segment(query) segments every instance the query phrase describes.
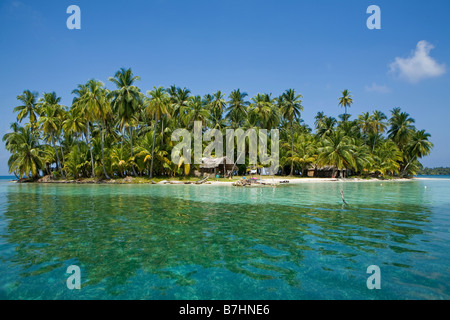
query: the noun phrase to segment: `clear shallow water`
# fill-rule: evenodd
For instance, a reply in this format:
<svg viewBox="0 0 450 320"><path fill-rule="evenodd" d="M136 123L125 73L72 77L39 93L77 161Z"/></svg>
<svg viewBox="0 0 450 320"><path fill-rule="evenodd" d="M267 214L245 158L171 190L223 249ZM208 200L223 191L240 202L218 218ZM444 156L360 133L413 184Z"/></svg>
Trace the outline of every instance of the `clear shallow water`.
<svg viewBox="0 0 450 320"><path fill-rule="evenodd" d="M276 188L238 188L222 186L168 185L37 185L17 184L0 181L0 299L450 299L450 178L407 182L327 183L293 185ZM81 267L82 290L68 290L66 268L73 264ZM381 268L381 290L368 290L366 268L374 264ZM343 208L339 192L341 188L349 205Z"/></svg>

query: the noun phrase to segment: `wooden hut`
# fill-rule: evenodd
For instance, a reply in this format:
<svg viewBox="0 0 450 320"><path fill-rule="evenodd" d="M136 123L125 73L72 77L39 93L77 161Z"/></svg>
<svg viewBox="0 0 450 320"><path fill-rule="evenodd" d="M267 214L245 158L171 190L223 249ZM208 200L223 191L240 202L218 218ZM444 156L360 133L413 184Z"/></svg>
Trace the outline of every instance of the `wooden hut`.
<svg viewBox="0 0 450 320"><path fill-rule="evenodd" d="M325 166L321 167L312 167L308 169L308 177L330 178L339 178L348 177L346 176L350 175L350 170L344 169L338 169L337 167L333 166ZM333 177L333 173L334 173L334 177Z"/></svg>
<svg viewBox="0 0 450 320"><path fill-rule="evenodd" d="M229 158L225 156L226 157L212 158L202 158L202 163L200 166L200 171L202 176L207 174L216 176L218 174L223 177L229 176L236 168L233 161Z"/></svg>

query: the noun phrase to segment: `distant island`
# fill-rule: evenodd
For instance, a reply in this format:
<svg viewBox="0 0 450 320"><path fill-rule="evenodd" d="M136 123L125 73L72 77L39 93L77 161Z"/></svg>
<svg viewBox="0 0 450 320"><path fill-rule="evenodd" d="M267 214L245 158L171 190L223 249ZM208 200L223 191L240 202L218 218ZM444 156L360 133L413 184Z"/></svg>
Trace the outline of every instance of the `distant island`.
<svg viewBox="0 0 450 320"><path fill-rule="evenodd" d="M450 167L436 167L434 168L424 168L420 170L419 169L418 175L450 175Z"/></svg>

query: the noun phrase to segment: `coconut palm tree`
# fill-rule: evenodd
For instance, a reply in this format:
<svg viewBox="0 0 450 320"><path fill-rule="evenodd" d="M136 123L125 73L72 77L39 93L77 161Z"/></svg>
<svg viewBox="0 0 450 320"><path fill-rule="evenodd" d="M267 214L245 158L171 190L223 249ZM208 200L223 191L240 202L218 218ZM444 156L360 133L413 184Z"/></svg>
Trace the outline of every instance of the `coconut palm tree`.
<svg viewBox="0 0 450 320"><path fill-rule="evenodd" d="M167 115L168 111L167 109L169 102L169 98L165 91L164 87L157 87L159 88L154 87L153 91L148 91L147 94L149 96L147 104L146 111L148 115L153 116L154 120L153 141L151 157L151 164L149 176L151 179L153 176L153 165L156 134L156 128L157 122L161 119L163 115Z"/></svg>
<svg viewBox="0 0 450 320"><path fill-rule="evenodd" d="M170 96L171 114L172 118L176 120L175 125L177 126L180 121L186 115L182 113L182 110L186 110L187 105L189 101L190 94L190 90L185 88L181 89L174 86L172 86L167 90Z"/></svg>
<svg viewBox="0 0 450 320"><path fill-rule="evenodd" d="M414 126L415 120L409 116L409 114L405 112L401 112L401 108L394 108L391 112L393 116L389 120L390 128L388 132L389 137L393 140L402 151L405 147L408 141L411 137L414 130Z"/></svg>
<svg viewBox="0 0 450 320"><path fill-rule="evenodd" d="M335 176L335 169L343 170L341 169L356 168L356 163L353 155L355 151L355 147L351 138L344 134L342 131L339 130L334 132L323 140L323 146L318 149L319 154L318 161L319 165L329 165L333 166L333 171L332 175Z"/></svg>
<svg viewBox="0 0 450 320"><path fill-rule="evenodd" d="M342 97L339 98L339 104L340 106L345 108L345 115L344 122L348 120L347 117L347 107L350 107L353 103L353 99L351 93L351 92L346 89L343 91L342 92Z"/></svg>
<svg viewBox="0 0 450 320"><path fill-rule="evenodd" d="M233 128L237 128L240 127L247 116L248 111L247 108L250 103L244 99L249 95L245 92L240 93L240 89L232 91L229 96L228 106L226 110L227 111L226 118L229 119Z"/></svg>
<svg viewBox="0 0 450 320"><path fill-rule="evenodd" d="M42 149L40 148L38 140L31 128L23 128L21 127L12 135L7 136L4 140L8 140L8 148L12 153L8 161L9 169L9 173L17 173L19 179L26 175L30 178L35 178L39 176L39 170L44 169L44 165L42 157Z"/></svg>
<svg viewBox="0 0 450 320"><path fill-rule="evenodd" d="M374 132L372 117L369 112L363 112L362 114L358 116L358 118L357 122L362 132L365 139L367 139L368 135L369 135Z"/></svg>
<svg viewBox="0 0 450 320"><path fill-rule="evenodd" d="M131 157L133 157L133 129L132 125L141 106L140 102L142 93L138 87L134 85L135 81L140 80L140 76L133 76L132 70L130 69L121 68L114 76L109 78L109 81L113 82L116 86L116 90L110 92L110 96L112 99L112 106L115 113L120 120L120 129L124 131L126 126L129 128L130 146ZM136 175L133 165L131 166L134 174Z"/></svg>
<svg viewBox="0 0 450 320"><path fill-rule="evenodd" d="M77 109L77 112L79 112L79 117L86 122L84 134L86 144L89 148L91 163L91 178L95 177L95 169L93 151L91 137L91 124L93 120L93 110L90 110L85 102L85 96L87 93L88 89L86 84L79 84L76 89L71 92L76 95L72 103L72 109Z"/></svg>
<svg viewBox="0 0 450 320"><path fill-rule="evenodd" d="M62 127L64 132L68 134L71 134L76 137L81 136L86 130L86 124L85 120L81 116L81 110L77 108L72 108L67 114Z"/></svg>
<svg viewBox="0 0 450 320"><path fill-rule="evenodd" d="M93 119L100 123L101 139L102 166L104 175L107 179L111 179L110 178L107 173L105 168L104 145L104 134L108 120L112 118L112 111L111 104L109 98L111 96L104 86L102 82L91 79L86 85L87 89L82 99L88 110L92 110L91 111L93 115Z"/></svg>
<svg viewBox="0 0 450 320"><path fill-rule="evenodd" d="M323 122L323 120L325 117L325 115L323 111L319 111L321 112L317 112L316 116L314 117L315 121L314 124L317 131L322 124Z"/></svg>
<svg viewBox="0 0 450 320"><path fill-rule="evenodd" d="M402 153L397 146L392 140L387 139L381 141L381 142L374 151L374 158L373 169L380 172L384 176L388 174L397 174L400 169L400 163L403 159Z"/></svg>
<svg viewBox="0 0 450 320"><path fill-rule="evenodd" d="M59 105L61 98L57 96L55 92L50 93L44 93L44 97L40 99L39 104L41 110L41 114L39 120L40 127L43 133L48 136L51 143L54 148L57 159L57 163L56 164L60 171L62 177L65 177L63 172L61 163L60 161L56 144L56 138L59 134L62 126L60 114L62 109L61 105Z"/></svg>
<svg viewBox="0 0 450 320"><path fill-rule="evenodd" d="M271 114L272 111L271 106L270 95L269 98L265 95L258 93L257 95L252 98L251 97L251 102L249 106L250 108L250 112L255 114L257 117L257 124L258 126L263 128L267 128L267 124L269 121Z"/></svg>
<svg viewBox="0 0 450 320"><path fill-rule="evenodd" d="M195 121L202 121L202 126L206 127L206 121L210 115L209 111L205 106L200 96L192 96L189 100L185 111L184 109L185 117L185 125L188 129L192 128Z"/></svg>
<svg viewBox="0 0 450 320"><path fill-rule="evenodd" d="M413 162L429 154L433 147L433 143L429 141L431 135L423 130L422 130L412 132L411 138L407 146L407 151L406 149L405 155L409 158L405 166L402 171L403 174L407 174L408 169Z"/></svg>
<svg viewBox="0 0 450 320"><path fill-rule="evenodd" d="M118 170L120 176L124 178L126 172L130 165L130 155L126 147L124 146L115 146L110 153L112 165L114 167Z"/></svg>
<svg viewBox="0 0 450 320"><path fill-rule="evenodd" d="M294 89L288 89L282 94L281 98L278 99L280 107L280 111L282 115L289 123L291 135L291 154L293 154L293 144L294 140L293 133L293 121L299 121L301 116L300 112L303 111L302 100L301 101L302 95L296 93ZM291 168L290 175L293 176L294 163L292 160L291 164Z"/></svg>
<svg viewBox="0 0 450 320"><path fill-rule="evenodd" d="M287 151L286 156L284 160L285 163L289 163L293 162L298 165L302 176L305 176L307 171L308 166L309 166L315 162L317 157L317 151L316 142L313 136L309 134L305 133L300 133L302 134L295 133L294 141L294 152ZM285 142L284 147L286 149L289 147L287 142L286 144Z"/></svg>
<svg viewBox="0 0 450 320"><path fill-rule="evenodd" d="M38 93L32 92L29 90L25 90L22 95L17 96L17 100L21 101L24 104L14 108L14 112L19 112L16 119L20 122L26 117L28 117L31 125L32 130L34 131L37 120L38 113L37 106L37 101Z"/></svg>
<svg viewBox="0 0 450 320"><path fill-rule="evenodd" d="M223 129L226 125L224 120L223 117L223 113L226 108L226 102L224 98L224 93L223 95L221 91L216 91L212 96L212 100L209 105L210 114L209 118L210 126L213 129Z"/></svg>
<svg viewBox="0 0 450 320"><path fill-rule="evenodd" d="M17 122L15 122L11 124L10 128L12 132L7 133L3 136L2 141L5 142L5 149L11 152L15 152L16 148L17 148L19 143L20 143L20 138L17 136L22 134L21 130L23 130L23 126L22 128Z"/></svg>
<svg viewBox="0 0 450 320"><path fill-rule="evenodd" d="M337 120L333 117L323 116L317 124L317 128L316 132L318 137L323 138L331 135L334 130L337 123Z"/></svg>
<svg viewBox="0 0 450 320"><path fill-rule="evenodd" d="M270 110L268 115L265 124L266 129L269 130L276 128L280 125L281 115L280 116L280 111L276 103L277 103L277 98L273 98L272 99L271 94L263 94L263 98Z"/></svg>
<svg viewBox="0 0 450 320"><path fill-rule="evenodd" d="M385 120L387 120L387 119L386 115L382 112L377 110L372 113L371 120L371 126L373 130L374 136L375 136L373 140L372 151L375 149L375 145L378 139L379 134L384 133L387 127Z"/></svg>

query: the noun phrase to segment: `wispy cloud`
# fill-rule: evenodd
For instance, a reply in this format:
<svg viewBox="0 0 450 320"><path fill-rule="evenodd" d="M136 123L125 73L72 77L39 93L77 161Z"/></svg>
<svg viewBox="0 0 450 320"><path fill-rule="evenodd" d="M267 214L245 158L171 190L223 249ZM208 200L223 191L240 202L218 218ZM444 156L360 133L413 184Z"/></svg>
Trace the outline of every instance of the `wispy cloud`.
<svg viewBox="0 0 450 320"><path fill-rule="evenodd" d="M429 55L434 46L426 41L424 40L418 42L416 48L409 58L404 58L396 57L394 62L390 64L390 71L402 79L412 83L416 83L424 79L437 77L445 74L446 70L445 64L440 64Z"/></svg>
<svg viewBox="0 0 450 320"><path fill-rule="evenodd" d="M370 92L375 92L383 94L390 93L391 91L391 89L385 85L377 85L376 83L372 83L372 85L370 86L365 85L365 91Z"/></svg>

